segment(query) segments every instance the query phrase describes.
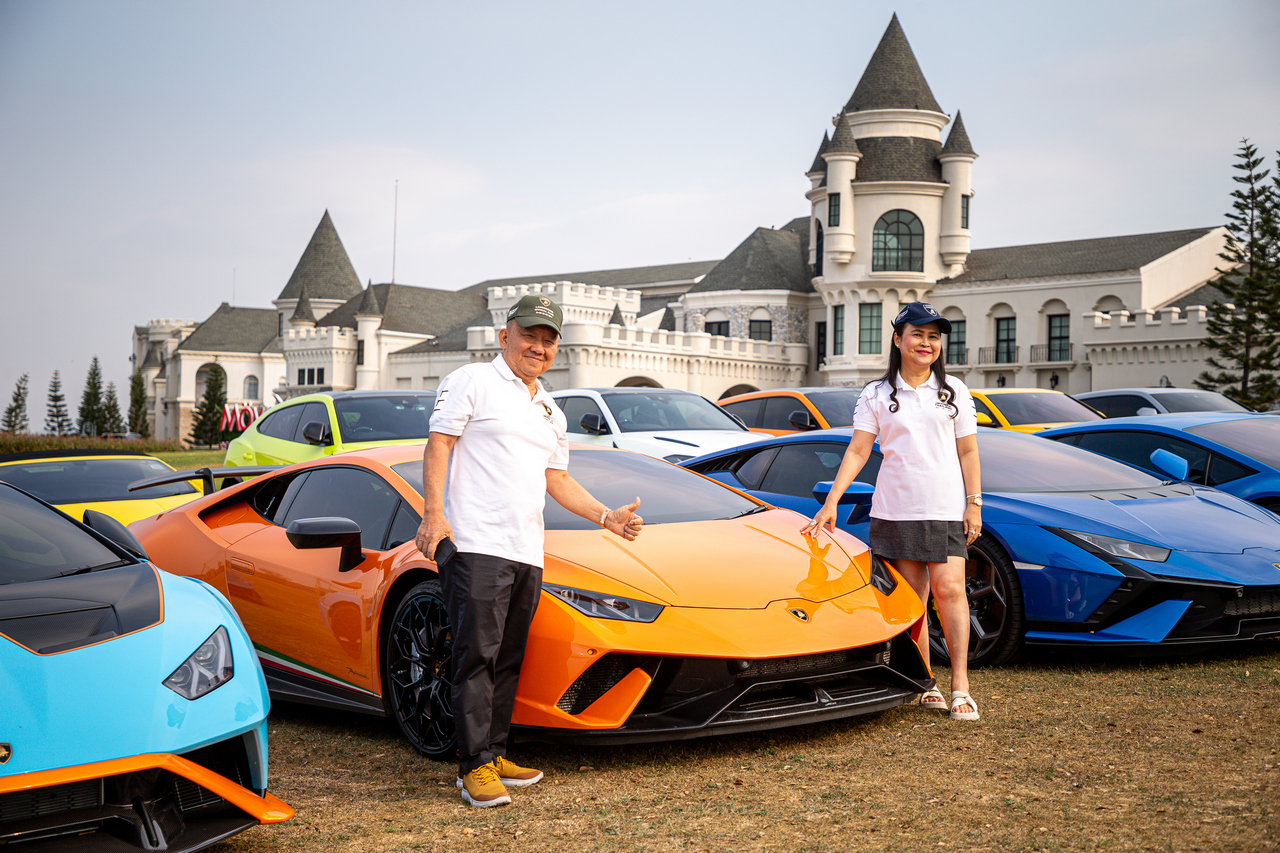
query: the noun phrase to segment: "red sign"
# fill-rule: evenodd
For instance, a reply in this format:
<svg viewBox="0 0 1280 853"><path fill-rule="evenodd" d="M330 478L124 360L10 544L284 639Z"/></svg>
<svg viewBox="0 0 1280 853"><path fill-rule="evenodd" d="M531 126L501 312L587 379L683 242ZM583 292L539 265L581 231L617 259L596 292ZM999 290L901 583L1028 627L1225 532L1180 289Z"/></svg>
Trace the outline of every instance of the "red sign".
<svg viewBox="0 0 1280 853"><path fill-rule="evenodd" d="M259 417L267 408L260 404L241 403L229 404L224 405L220 429L226 431L243 431Z"/></svg>

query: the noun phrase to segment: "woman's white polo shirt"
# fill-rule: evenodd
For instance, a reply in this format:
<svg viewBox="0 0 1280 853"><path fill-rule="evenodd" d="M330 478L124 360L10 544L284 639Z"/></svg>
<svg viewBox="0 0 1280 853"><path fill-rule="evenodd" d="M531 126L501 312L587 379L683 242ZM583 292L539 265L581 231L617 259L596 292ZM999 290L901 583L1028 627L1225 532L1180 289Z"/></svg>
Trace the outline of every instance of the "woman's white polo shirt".
<svg viewBox="0 0 1280 853"><path fill-rule="evenodd" d="M955 440L977 433L976 412L972 397L966 385L955 377L948 377L948 383L955 393L954 409L938 398L938 379L931 372L928 379L914 390L898 377L897 412L889 411L891 390L887 382L877 381L865 387L857 402L854 417L854 429L878 435L884 460L877 476L871 511L872 517L894 521L921 520L962 521L966 505L965 489Z"/></svg>
<svg viewBox="0 0 1280 853"><path fill-rule="evenodd" d="M525 382L515 375L500 353L491 363L466 365L447 375L438 388L436 405L430 423L430 431L457 436L451 455L444 497L444 510L459 551L491 555L542 567L544 562L544 510L546 498L546 469L568 470L567 423L564 414L540 383L532 400Z"/></svg>

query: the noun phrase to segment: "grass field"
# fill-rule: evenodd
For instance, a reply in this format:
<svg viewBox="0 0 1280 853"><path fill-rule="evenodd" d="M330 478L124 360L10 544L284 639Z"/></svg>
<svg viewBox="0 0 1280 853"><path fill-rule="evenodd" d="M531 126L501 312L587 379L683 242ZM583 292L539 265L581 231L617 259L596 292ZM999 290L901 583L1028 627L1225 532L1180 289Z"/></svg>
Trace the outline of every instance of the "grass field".
<svg viewBox="0 0 1280 853"><path fill-rule="evenodd" d="M1139 659L1041 657L1023 665L974 673L974 692L982 707L983 721L965 724L912 707L864 718L758 734L643 746L599 748L517 745L511 757L547 771L543 782L513 794L513 805L479 812L462 806L454 784L455 766L418 757L387 720L278 703L271 714L271 790L298 810L291 823L253 829L218 848L225 853L272 851L690 851L1122 851L1275 851L1280 833L1280 641L1266 639L1193 658Z"/></svg>
<svg viewBox="0 0 1280 853"><path fill-rule="evenodd" d="M171 452L156 452L151 454L178 470L191 469L203 467L221 467L225 456L225 450L184 450Z"/></svg>

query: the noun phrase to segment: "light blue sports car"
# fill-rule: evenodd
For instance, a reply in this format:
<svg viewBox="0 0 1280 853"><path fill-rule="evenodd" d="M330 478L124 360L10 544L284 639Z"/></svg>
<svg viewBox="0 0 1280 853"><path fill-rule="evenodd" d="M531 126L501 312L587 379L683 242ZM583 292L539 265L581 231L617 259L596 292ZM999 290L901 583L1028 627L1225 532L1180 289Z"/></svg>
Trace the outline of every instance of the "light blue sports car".
<svg viewBox="0 0 1280 853"><path fill-rule="evenodd" d="M267 690L256 655L234 611L217 591L200 582L162 572L147 561L138 541L117 521L89 510L85 526L19 489L0 482L0 843L24 850L185 851L200 849L254 825L289 820L293 809L267 792Z"/></svg>
<svg viewBox="0 0 1280 853"><path fill-rule="evenodd" d="M1076 646L1177 647L1185 651L1210 644L1280 634L1280 517L1220 491L1185 482L1186 464L1168 453L1161 461L1167 472L1163 480L1103 456L1031 435L981 428L978 435L983 485L983 534L970 548L966 571L971 614L970 665L1008 664L1029 645ZM835 429L795 434L689 460L683 465L774 504L812 516L826 497L853 431ZM868 541L868 509L881 462L878 447L842 500L841 528ZM933 650L945 662L947 651L935 616L929 620Z"/></svg>

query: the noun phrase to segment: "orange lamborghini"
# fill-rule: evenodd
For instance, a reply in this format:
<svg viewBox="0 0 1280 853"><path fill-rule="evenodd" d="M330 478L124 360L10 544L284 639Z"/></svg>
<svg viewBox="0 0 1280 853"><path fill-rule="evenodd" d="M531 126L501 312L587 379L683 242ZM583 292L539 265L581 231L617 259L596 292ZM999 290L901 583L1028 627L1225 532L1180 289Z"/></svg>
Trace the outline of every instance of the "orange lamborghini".
<svg viewBox="0 0 1280 853"><path fill-rule="evenodd" d="M799 532L807 519L660 460L619 450L575 446L569 471L604 503L614 507L642 497L643 535L630 544L548 501L543 595L532 625L513 722L526 740L569 739L601 743L677 739L814 722L887 709L909 701L931 681L913 640L924 610L909 585L858 540L840 531L812 542ZM450 700L451 636L434 566L413 543L422 508L420 445L371 448L283 468L131 525L156 564L198 577L224 592L242 617L276 698L392 716L415 747L433 758L452 756L456 743Z"/></svg>

